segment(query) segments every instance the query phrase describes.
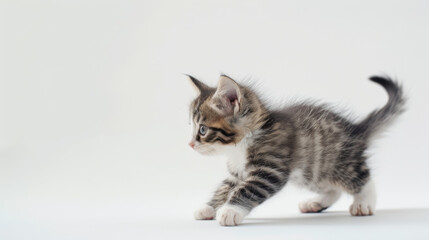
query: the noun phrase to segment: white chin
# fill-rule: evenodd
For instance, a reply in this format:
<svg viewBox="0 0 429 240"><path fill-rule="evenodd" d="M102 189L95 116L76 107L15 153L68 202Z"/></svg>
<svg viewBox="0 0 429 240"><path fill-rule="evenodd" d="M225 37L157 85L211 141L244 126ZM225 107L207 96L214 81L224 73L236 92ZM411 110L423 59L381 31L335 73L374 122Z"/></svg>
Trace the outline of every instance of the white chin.
<svg viewBox="0 0 429 240"><path fill-rule="evenodd" d="M222 154L225 150L225 149L223 145L213 144L209 146L202 146L195 148L196 149L194 150L203 155L209 155L211 156L222 155Z"/></svg>
<svg viewBox="0 0 429 240"><path fill-rule="evenodd" d="M214 155L215 153L215 151L209 151L211 150L205 151L199 151L197 150L198 153L202 155Z"/></svg>
<svg viewBox="0 0 429 240"><path fill-rule="evenodd" d="M195 149L195 152L196 150L199 154L204 155L216 155L217 151L215 149L209 148L211 149Z"/></svg>

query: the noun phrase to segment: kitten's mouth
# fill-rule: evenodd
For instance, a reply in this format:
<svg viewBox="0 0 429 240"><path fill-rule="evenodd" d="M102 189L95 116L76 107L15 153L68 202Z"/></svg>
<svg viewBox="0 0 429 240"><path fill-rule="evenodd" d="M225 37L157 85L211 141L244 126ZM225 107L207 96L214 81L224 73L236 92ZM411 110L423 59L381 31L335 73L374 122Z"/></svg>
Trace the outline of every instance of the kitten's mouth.
<svg viewBox="0 0 429 240"><path fill-rule="evenodd" d="M213 151L215 150L208 148L195 147L194 150L200 154L205 155L209 155L215 152Z"/></svg>

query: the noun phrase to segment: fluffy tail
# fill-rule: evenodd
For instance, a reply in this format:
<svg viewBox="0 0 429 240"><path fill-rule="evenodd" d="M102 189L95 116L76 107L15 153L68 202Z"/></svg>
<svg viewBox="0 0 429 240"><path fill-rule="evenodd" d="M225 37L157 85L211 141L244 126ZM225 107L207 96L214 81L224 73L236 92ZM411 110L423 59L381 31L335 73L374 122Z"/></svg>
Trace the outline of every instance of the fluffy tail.
<svg viewBox="0 0 429 240"><path fill-rule="evenodd" d="M388 77L373 76L368 79L379 84L384 87L388 94L389 98L387 104L383 107L370 113L364 120L355 126L354 133L358 135L364 139L369 139L391 124L395 118L399 115L405 110L404 106L406 101L405 97L403 95L403 91L402 86Z"/></svg>

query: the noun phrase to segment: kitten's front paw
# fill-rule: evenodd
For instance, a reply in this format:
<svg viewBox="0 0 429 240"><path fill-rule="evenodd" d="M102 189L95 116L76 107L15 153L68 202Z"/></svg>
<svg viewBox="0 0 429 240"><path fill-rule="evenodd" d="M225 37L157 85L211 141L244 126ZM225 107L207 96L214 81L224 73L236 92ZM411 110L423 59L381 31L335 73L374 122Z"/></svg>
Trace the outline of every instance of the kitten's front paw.
<svg viewBox="0 0 429 240"><path fill-rule="evenodd" d="M206 205L202 207L194 213L194 216L196 220L213 220L215 216L215 209L212 207L208 205Z"/></svg>
<svg viewBox="0 0 429 240"><path fill-rule="evenodd" d="M319 213L326 209L327 209L327 207L323 207L319 202L312 201L311 200L303 202L302 201L299 205L299 208L302 213Z"/></svg>
<svg viewBox="0 0 429 240"><path fill-rule="evenodd" d="M216 218L220 225L225 226L235 226L241 223L246 215L247 215L248 211L240 207L232 205L224 205L217 211Z"/></svg>
<svg viewBox="0 0 429 240"><path fill-rule="evenodd" d="M356 202L351 205L349 211L350 209L350 214L353 216L366 216L373 215L375 211L375 208L371 204L363 202Z"/></svg>

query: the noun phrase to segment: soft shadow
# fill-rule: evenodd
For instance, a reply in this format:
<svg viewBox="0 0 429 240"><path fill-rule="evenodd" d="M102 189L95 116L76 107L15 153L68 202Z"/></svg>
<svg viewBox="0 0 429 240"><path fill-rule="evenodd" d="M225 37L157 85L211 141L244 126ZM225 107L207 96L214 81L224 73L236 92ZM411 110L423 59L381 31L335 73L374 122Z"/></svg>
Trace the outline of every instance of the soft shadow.
<svg viewBox="0 0 429 240"><path fill-rule="evenodd" d="M330 211L319 213L311 213L289 216L291 217L261 218L248 218L241 224L246 225L320 225L355 225L355 223L373 225L373 224L380 225L390 225L408 223L406 224L415 223L425 223L429 222L429 208L412 208L410 209L382 209L377 211L375 215L363 217L354 217L349 214L349 212L343 211Z"/></svg>

